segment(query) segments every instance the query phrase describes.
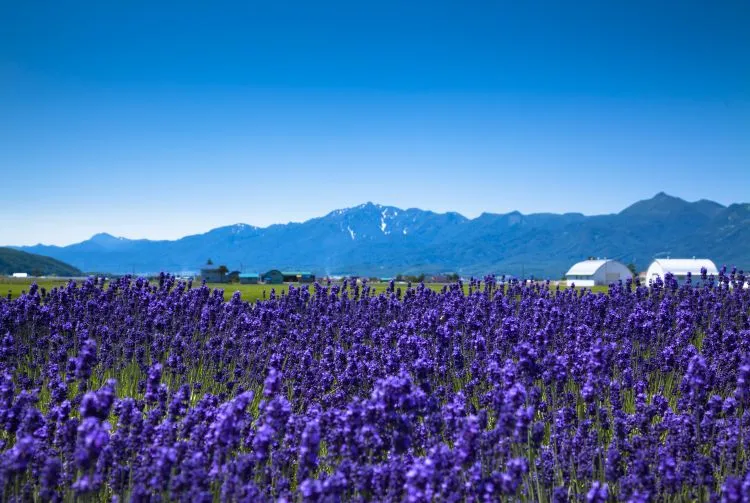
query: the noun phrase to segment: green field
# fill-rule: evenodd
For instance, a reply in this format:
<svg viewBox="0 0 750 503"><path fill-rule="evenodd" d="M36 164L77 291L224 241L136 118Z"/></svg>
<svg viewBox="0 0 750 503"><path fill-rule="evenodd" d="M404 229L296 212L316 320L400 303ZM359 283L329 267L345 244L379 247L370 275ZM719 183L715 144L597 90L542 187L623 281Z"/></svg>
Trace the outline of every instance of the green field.
<svg viewBox="0 0 750 503"><path fill-rule="evenodd" d="M229 300L236 291L240 292L242 300L251 302L268 297L273 289L278 296L287 290L289 284L277 285L259 284L253 285L231 284L207 284L210 288L224 290L224 299ZM32 283L36 282L39 287L47 290L66 285L69 280L41 278L18 278L0 277L0 296L7 298L15 298L27 291ZM382 282L368 284L374 288L376 293L385 292L389 283ZM426 286L436 291L440 291L444 285L429 282ZM607 293L607 287L599 286L591 288L595 292ZM406 289L407 284L397 283L397 288ZM194 286L200 286L199 282L194 282ZM464 290L468 290L466 284ZM297 287L302 286L295 283Z"/></svg>
<svg viewBox="0 0 750 503"><path fill-rule="evenodd" d="M67 280L40 278L20 278L0 277L0 296L8 298L9 294L11 298L15 298L27 291L32 283L36 282L40 288L44 288L48 290L67 284Z"/></svg>
<svg viewBox="0 0 750 503"><path fill-rule="evenodd" d="M206 285L212 289L224 290L224 300L229 300L235 292L240 291L242 300L252 302L270 297L272 289L278 296L287 291L289 284L274 285L264 284L214 284L210 283ZM35 281L40 288L48 290L66 285L68 281L59 279L31 278L27 279L0 277L0 296L15 298L28 291L31 284ZM385 292L389 283L370 283L369 285L375 288L376 293ZM444 284L427 284L429 288L439 292ZM407 285L398 283L396 287L405 290ZM200 286L200 282L193 282L194 287ZM297 287L306 285L292 284Z"/></svg>

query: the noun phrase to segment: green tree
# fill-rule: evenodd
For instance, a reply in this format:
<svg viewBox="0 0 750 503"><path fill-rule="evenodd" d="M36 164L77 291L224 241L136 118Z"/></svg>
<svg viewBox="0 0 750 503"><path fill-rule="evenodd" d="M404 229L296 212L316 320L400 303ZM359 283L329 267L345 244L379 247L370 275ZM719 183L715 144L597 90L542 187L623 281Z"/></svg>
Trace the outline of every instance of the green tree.
<svg viewBox="0 0 750 503"><path fill-rule="evenodd" d="M208 259L206 264L209 265L213 265L213 262L210 258Z"/></svg>
<svg viewBox="0 0 750 503"><path fill-rule="evenodd" d="M627 264L627 267L631 272L634 276L638 274L637 268L635 264L631 262Z"/></svg>

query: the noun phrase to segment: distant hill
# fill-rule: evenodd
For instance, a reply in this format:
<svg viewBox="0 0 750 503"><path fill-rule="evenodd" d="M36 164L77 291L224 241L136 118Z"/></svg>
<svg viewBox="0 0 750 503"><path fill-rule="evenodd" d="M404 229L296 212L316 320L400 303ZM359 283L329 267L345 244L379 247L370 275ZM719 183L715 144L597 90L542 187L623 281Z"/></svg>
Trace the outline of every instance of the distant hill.
<svg viewBox="0 0 750 503"><path fill-rule="evenodd" d="M100 233L84 242L64 247L37 245L22 250L51 256L85 269L115 273L172 271L195 271L209 258L232 269L260 272L273 268L310 270L318 274L354 274L390 276L400 273L432 273L452 271L465 275L495 273L560 278L572 263L590 256L615 258L644 270L655 256L689 257L696 256L711 258L720 266L724 264L750 269L750 204L734 204L727 207L708 200L690 202L660 192L651 199L637 202L617 214L586 216L578 213L558 214L485 213L472 220L454 212L440 214L415 208L405 209L368 203L352 208L335 210L324 216L306 221L262 228L240 223L172 241L131 240Z"/></svg>
<svg viewBox="0 0 750 503"><path fill-rule="evenodd" d="M80 270L70 265L53 258L46 256L30 253L9 248L0 248L0 275L9 275L19 272L24 272L31 275L62 276L79 276L83 274Z"/></svg>

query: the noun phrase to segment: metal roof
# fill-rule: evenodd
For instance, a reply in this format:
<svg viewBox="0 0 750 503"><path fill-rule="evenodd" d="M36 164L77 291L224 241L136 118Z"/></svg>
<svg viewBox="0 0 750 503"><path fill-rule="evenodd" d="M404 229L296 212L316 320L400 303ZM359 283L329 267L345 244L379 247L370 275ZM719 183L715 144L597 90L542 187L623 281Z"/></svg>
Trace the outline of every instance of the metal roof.
<svg viewBox="0 0 750 503"><path fill-rule="evenodd" d="M706 268L708 275L713 275L718 276L718 270L713 262L709 259L655 259L652 265L657 264L665 273L669 272L675 275L685 275L689 272L693 275L701 275L701 268Z"/></svg>
<svg viewBox="0 0 750 503"><path fill-rule="evenodd" d="M608 262L615 262L614 260L606 259L602 259L600 260L587 260L579 262L573 265L568 271L565 275L591 275L595 274L598 269Z"/></svg>
<svg viewBox="0 0 750 503"><path fill-rule="evenodd" d="M240 273L239 276L241 278L258 278L260 277L258 273Z"/></svg>

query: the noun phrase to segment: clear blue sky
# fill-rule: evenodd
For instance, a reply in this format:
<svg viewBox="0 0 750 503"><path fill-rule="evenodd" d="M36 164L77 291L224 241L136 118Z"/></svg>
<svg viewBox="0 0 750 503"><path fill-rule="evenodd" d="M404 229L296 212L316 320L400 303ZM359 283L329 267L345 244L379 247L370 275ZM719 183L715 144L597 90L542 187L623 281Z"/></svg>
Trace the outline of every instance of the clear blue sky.
<svg viewBox="0 0 750 503"><path fill-rule="evenodd" d="M485 211L610 213L662 190L689 200L708 198L725 203L750 201L750 1L597 2L408 1L348 2L75 2L9 1L0 3L0 170L3 192L0 210L0 244L69 244L101 231L133 238L174 238L238 222L258 225L301 220L367 201L439 211L455 210L471 217Z"/></svg>

